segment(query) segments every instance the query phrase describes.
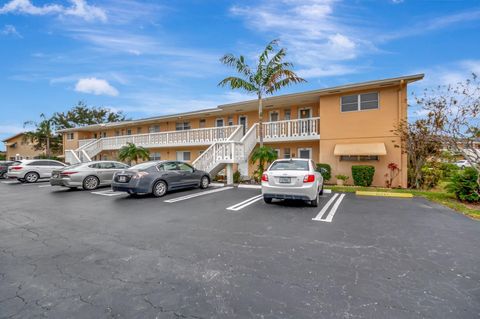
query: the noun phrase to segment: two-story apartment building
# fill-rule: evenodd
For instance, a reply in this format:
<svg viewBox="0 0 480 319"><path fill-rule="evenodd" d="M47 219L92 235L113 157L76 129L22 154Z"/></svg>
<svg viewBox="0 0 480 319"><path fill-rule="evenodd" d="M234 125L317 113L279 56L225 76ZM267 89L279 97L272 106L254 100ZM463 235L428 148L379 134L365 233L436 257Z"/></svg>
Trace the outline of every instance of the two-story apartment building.
<svg viewBox="0 0 480 319"><path fill-rule="evenodd" d="M311 158L318 163L331 164L333 177L337 174L351 175L351 165L366 164L375 166L376 170L373 185L384 186L388 163L395 163L400 167L401 172L394 185L407 187L407 157L398 146L400 142L392 131L399 122L407 118L407 84L423 79L423 74L413 75L345 85L329 88L271 97L264 99L264 119L263 128L265 144L277 150L280 158L300 157ZM225 168L230 182L233 170L238 169L242 175L251 175L255 168L249 161L250 154L258 144L259 131L257 99L202 110L114 123L101 124L63 130L64 153L66 161L72 163L97 159L115 159L120 148L130 142L149 149L151 159L178 160L188 161L194 166L214 174Z"/></svg>
<svg viewBox="0 0 480 319"><path fill-rule="evenodd" d="M37 157L41 155L46 151L42 150L35 150L34 145L31 141L25 139L25 133L19 133L14 135L3 140L5 146L6 158L8 160L13 160L32 159Z"/></svg>

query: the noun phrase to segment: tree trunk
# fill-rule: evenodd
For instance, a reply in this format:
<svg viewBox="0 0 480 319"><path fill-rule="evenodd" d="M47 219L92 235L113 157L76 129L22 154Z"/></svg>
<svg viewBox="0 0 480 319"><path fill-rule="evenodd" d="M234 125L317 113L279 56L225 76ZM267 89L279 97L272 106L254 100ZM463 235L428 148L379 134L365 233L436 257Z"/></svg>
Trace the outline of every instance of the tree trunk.
<svg viewBox="0 0 480 319"><path fill-rule="evenodd" d="M260 147L263 147L263 111L262 98L259 94L258 100L258 104L259 120L259 139Z"/></svg>
<svg viewBox="0 0 480 319"><path fill-rule="evenodd" d="M49 159L50 155L50 139L47 135L46 140L46 155Z"/></svg>

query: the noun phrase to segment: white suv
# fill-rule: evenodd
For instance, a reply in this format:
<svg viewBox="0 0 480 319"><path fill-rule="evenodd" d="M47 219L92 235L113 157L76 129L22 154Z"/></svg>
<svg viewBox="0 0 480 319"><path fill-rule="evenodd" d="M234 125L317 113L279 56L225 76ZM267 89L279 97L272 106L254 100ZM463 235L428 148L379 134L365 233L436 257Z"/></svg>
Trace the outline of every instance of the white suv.
<svg viewBox="0 0 480 319"><path fill-rule="evenodd" d="M66 167L67 165L58 161L45 159L39 159L35 160L22 160L18 163L9 167L8 172L8 178L15 178L21 182L34 183L41 179L46 178L50 178L52 171L61 168Z"/></svg>

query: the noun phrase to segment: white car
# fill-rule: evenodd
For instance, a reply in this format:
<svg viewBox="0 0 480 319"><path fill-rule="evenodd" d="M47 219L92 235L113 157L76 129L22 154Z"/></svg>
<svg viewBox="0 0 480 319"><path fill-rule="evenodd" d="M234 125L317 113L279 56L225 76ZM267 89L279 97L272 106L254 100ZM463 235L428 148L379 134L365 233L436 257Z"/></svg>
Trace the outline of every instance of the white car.
<svg viewBox="0 0 480 319"><path fill-rule="evenodd" d="M13 165L8 168L8 175L7 173L9 179L16 179L21 182L34 183L40 179L47 178L51 178L52 171L68 166L61 162L53 160L45 159L37 159L35 160L23 160L19 161L16 165Z"/></svg>
<svg viewBox="0 0 480 319"><path fill-rule="evenodd" d="M463 169L467 167L471 167L471 164L466 160L460 160L458 161L453 164L462 169Z"/></svg>
<svg viewBox="0 0 480 319"><path fill-rule="evenodd" d="M323 178L320 172L316 171L313 161L309 159L280 159L273 162L263 174L261 179L262 193L265 203L271 203L273 199L288 199L308 201L312 207L317 207L319 202L319 195L323 195Z"/></svg>

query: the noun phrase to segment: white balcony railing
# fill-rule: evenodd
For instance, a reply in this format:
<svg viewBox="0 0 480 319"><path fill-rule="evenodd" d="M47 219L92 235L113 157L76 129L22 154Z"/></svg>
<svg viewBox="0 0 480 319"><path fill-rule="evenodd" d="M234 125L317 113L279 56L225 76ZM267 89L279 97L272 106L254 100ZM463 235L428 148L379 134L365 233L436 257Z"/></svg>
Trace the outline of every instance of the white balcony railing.
<svg viewBox="0 0 480 319"><path fill-rule="evenodd" d="M195 129L180 131L174 131L143 134L119 136L113 137L106 137L95 140L89 140L83 143L77 150L77 152L84 154L91 158L103 150L117 150L129 143L133 143L138 146L142 146L148 148L172 146L208 145L217 142L226 141L234 132L238 132L240 127L241 126L231 126Z"/></svg>
<svg viewBox="0 0 480 319"><path fill-rule="evenodd" d="M319 123L320 119L318 117L314 118L300 119L269 122L263 122L263 135L265 141L286 140L319 139Z"/></svg>

